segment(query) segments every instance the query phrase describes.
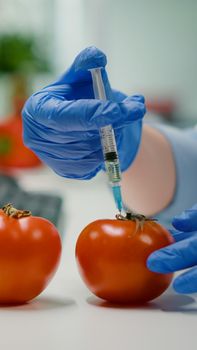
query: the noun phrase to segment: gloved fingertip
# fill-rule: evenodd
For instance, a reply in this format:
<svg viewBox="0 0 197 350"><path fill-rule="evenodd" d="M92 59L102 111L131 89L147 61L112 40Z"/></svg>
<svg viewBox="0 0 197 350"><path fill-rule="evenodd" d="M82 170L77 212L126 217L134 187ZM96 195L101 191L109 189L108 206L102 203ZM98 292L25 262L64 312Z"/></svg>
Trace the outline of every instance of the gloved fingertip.
<svg viewBox="0 0 197 350"><path fill-rule="evenodd" d="M156 252L153 252L148 258L146 264L149 270L153 272L162 273L166 272L165 262L164 264L160 253Z"/></svg>
<svg viewBox="0 0 197 350"><path fill-rule="evenodd" d="M189 217L184 214L183 216L183 214L180 216L174 217L172 221L172 225L178 230L181 231L189 232L190 231L194 231L197 227L196 217L194 222L194 220L192 220L192 217Z"/></svg>
<svg viewBox="0 0 197 350"><path fill-rule="evenodd" d="M139 94L134 94L136 95L132 95L131 98L132 100L142 102L140 103L145 103L145 97L144 96Z"/></svg>
<svg viewBox="0 0 197 350"><path fill-rule="evenodd" d="M107 59L106 56L101 50L94 46L91 46L86 48L82 51L79 54L76 58L74 62L75 71L80 71L78 70L86 71L93 68L101 67L105 67L107 63Z"/></svg>
<svg viewBox="0 0 197 350"><path fill-rule="evenodd" d="M177 277L173 282L172 287L173 285L173 289L178 293L181 294L185 294L189 293L187 285L184 280L183 278L179 277Z"/></svg>
<svg viewBox="0 0 197 350"><path fill-rule="evenodd" d="M142 120L146 112L146 105L138 100L133 100L132 97L128 97L124 99L119 105L124 117L123 124L125 121L125 124L131 123L134 121L138 120Z"/></svg>
<svg viewBox="0 0 197 350"><path fill-rule="evenodd" d="M180 227L184 220L184 216L182 215L178 216L175 216L172 220L172 224L176 229L180 230Z"/></svg>

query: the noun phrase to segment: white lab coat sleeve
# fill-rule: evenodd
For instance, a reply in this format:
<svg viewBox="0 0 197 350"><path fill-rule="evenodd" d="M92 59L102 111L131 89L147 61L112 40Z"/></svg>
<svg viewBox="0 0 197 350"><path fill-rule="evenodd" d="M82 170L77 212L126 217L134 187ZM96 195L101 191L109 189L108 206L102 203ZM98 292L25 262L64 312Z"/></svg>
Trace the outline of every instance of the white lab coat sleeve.
<svg viewBox="0 0 197 350"><path fill-rule="evenodd" d="M161 212L157 216L158 220L162 223L166 225L170 225L172 219L175 215L179 214L184 210L189 208L197 202L197 126L193 128L187 129L177 129L169 126L165 126L161 124L162 125L150 125L160 131L168 140L171 145L172 150L175 163L176 171L176 187L174 195L172 200L170 204ZM166 173L168 170L166 168Z"/></svg>

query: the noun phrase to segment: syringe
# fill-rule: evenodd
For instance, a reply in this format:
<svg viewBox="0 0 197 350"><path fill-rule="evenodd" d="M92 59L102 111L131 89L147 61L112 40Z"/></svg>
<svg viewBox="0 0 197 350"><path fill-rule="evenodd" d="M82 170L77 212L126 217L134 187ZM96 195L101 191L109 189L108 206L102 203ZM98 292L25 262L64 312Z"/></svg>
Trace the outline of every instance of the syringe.
<svg viewBox="0 0 197 350"><path fill-rule="evenodd" d="M107 125L107 126L100 128L100 134L102 147L104 158L105 167L109 182L112 188L114 199L117 207L120 213L123 207L122 202L120 180L121 182L121 173L118 155L117 150L115 137L114 132L112 125ZM96 99L107 100L104 86L101 73L102 67L97 67L90 70L92 76L94 95Z"/></svg>

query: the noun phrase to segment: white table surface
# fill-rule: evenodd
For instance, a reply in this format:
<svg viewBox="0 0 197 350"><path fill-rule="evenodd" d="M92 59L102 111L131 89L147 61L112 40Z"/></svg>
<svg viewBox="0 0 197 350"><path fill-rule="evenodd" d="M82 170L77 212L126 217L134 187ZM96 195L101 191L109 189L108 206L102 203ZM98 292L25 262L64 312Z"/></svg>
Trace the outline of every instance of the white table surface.
<svg viewBox="0 0 197 350"><path fill-rule="evenodd" d="M42 170L30 171L16 174L22 185L27 189L48 191L61 194L65 197L65 233L61 263L58 271L46 290L35 300L23 306L0 308L0 350L7 350L93 350L168 350L197 350L197 323L196 319L197 311L197 297L192 295L188 296L177 295L171 290L145 307L123 308L113 307L93 296L84 285L78 273L74 255L75 243L78 235L85 225L98 218L112 218L115 212L113 202L110 193L107 188L103 174L90 181L84 182L69 180L61 178L46 168Z"/></svg>

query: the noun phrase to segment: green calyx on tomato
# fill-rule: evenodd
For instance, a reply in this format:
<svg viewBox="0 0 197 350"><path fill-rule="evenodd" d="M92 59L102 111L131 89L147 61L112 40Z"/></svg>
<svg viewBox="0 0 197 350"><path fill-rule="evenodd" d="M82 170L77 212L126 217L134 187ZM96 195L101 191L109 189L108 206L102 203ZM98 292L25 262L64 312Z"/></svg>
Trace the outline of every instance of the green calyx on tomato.
<svg viewBox="0 0 197 350"><path fill-rule="evenodd" d="M9 154L12 147L12 143L10 138L7 136L1 136L0 139L0 155L3 155L1 156Z"/></svg>
<svg viewBox="0 0 197 350"><path fill-rule="evenodd" d="M121 220L126 221L128 220L133 221L136 223L136 232L139 228L142 229L143 229L144 223L147 221L157 221L157 219L153 218L146 217L145 215L136 213L131 211L127 211L125 216L124 216L120 213L115 216L117 220Z"/></svg>
<svg viewBox="0 0 197 350"><path fill-rule="evenodd" d="M31 212L27 210L19 210L13 207L14 206L10 203L2 207L3 212L8 216L19 219L19 218L31 216Z"/></svg>

